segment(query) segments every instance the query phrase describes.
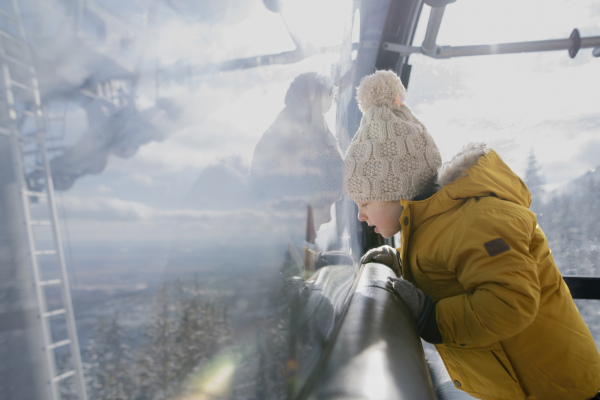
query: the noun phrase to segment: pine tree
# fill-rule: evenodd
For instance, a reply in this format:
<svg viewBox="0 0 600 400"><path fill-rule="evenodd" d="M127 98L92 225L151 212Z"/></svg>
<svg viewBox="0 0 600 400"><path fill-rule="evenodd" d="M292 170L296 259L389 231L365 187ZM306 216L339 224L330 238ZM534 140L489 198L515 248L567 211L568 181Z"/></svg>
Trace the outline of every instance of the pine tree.
<svg viewBox="0 0 600 400"><path fill-rule="evenodd" d="M231 345L231 331L227 314L227 306L217 307L213 300L202 298L197 277L192 286L187 286L179 280L172 283L164 282L156 297L148 324L144 332L146 340L139 350L136 370L140 385L140 399L156 400L169 398L186 394L188 382L224 348Z"/></svg>
<svg viewBox="0 0 600 400"><path fill-rule="evenodd" d="M179 280L176 284L179 294L179 322L175 338L178 360L178 376L181 381L204 362L209 359L219 350L223 333L220 329L224 322L217 313L214 304L208 299L201 299L197 277L192 288L187 291Z"/></svg>
<svg viewBox="0 0 600 400"><path fill-rule="evenodd" d="M143 334L145 341L139 348L136 367L136 371L139 387L139 398L151 400L166 400L174 390L176 380L176 353L173 339L176 328L171 308L171 299L168 292L168 283L164 281L155 298L148 323Z"/></svg>
<svg viewBox="0 0 600 400"><path fill-rule="evenodd" d="M531 194L532 201L530 207L530 208L538 217L538 223L542 226L541 220L543 217L542 207L545 194L543 186L545 181L541 175L539 166L537 164L537 160L532 149L529 154L525 174L525 182Z"/></svg>
<svg viewBox="0 0 600 400"><path fill-rule="evenodd" d="M179 295L179 323L175 337L178 370L177 375L181 393L186 394L188 390L197 390L197 387L189 387L190 382L195 381L198 376L206 372L206 368L210 367L214 361L220 357L230 349L232 344L230 324L226 304L220 305L219 299L212 299L202 298L197 275L192 288L186 288L179 280L176 284Z"/></svg>
<svg viewBox="0 0 600 400"><path fill-rule="evenodd" d="M177 357L177 372L178 380L183 380L198 364L203 356L203 340L201 326L201 307L198 296L197 282L195 282L195 291L192 296L186 295L182 282L179 281L176 283L179 294L178 308L180 313L178 327L174 339L175 349Z"/></svg>
<svg viewBox="0 0 600 400"><path fill-rule="evenodd" d="M597 217L600 210L600 202L598 199L600 192L600 187L593 177L588 176L580 181L582 185L579 195L582 197L577 201L581 204L578 210L581 217L582 230L583 238L592 242L598 243L598 237L600 233L598 229L599 222Z"/></svg>
<svg viewBox="0 0 600 400"><path fill-rule="evenodd" d="M131 372L133 368L133 359L130 348L125 342L124 330L120 323L118 312L111 316L101 316L96 327L96 337L92 340L87 348L87 356L88 362L84 364L86 378L89 397L95 400L105 399L118 400L124 400L133 399L135 389L134 380Z"/></svg>

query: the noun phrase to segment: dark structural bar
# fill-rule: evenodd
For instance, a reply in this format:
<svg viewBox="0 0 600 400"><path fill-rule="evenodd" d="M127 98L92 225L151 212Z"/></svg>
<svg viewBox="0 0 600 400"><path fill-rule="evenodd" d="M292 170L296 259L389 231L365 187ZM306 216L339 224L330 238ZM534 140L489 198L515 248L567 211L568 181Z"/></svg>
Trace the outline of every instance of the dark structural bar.
<svg viewBox="0 0 600 400"><path fill-rule="evenodd" d="M563 276L563 278L569 288L571 294L574 299L583 299L600 300L600 277L574 276Z"/></svg>

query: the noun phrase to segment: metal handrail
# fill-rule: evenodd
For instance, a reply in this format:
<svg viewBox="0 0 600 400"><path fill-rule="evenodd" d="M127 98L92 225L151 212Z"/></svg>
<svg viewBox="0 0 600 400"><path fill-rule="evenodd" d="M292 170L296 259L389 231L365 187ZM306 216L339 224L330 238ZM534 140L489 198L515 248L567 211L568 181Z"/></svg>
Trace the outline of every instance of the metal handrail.
<svg viewBox="0 0 600 400"><path fill-rule="evenodd" d="M382 264L370 263L362 266L357 276L354 289L336 335L332 338L330 347L313 374L316 378L308 383L298 398L312 398L327 399L342 398L379 399L411 399L434 400L436 397L421 341L411 314L405 304L387 288L385 283L388 277L396 276L390 268Z"/></svg>

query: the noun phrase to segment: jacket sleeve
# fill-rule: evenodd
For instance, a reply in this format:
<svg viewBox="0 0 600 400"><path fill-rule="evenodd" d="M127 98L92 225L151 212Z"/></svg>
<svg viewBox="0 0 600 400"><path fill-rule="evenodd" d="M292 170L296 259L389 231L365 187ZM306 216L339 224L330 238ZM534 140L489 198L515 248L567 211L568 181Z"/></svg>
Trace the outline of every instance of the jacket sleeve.
<svg viewBox="0 0 600 400"><path fill-rule="evenodd" d="M453 272L466 293L444 298L436 304L436 319L445 345L453 346L482 347L512 337L526 328L535 318L539 305L541 292L536 261L529 251L529 247L536 225L535 216L526 208L493 206L491 207L465 207L464 215L448 235L442 249L446 267Z"/></svg>

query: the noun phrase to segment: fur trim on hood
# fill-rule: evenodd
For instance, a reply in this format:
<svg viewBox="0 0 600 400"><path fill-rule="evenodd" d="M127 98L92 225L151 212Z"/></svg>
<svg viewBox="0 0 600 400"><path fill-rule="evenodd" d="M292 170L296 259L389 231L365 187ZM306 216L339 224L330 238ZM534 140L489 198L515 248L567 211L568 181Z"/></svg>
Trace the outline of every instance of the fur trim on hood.
<svg viewBox="0 0 600 400"><path fill-rule="evenodd" d="M467 175L466 171L471 167L476 164L480 157L488 153L489 149L485 143L472 143L467 145L448 162L443 165L439 172L438 184L441 188L453 182L462 177Z"/></svg>

